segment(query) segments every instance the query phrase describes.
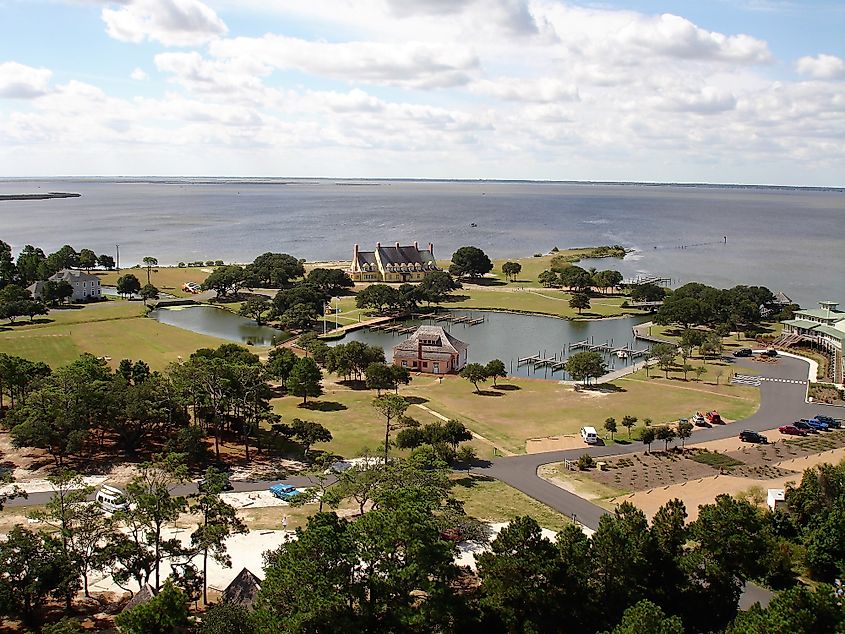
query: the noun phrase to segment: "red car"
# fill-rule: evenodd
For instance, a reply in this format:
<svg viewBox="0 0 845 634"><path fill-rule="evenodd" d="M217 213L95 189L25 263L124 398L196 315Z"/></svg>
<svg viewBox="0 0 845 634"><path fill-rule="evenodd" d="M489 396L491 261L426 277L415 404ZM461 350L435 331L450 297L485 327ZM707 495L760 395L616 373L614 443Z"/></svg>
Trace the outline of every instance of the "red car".
<svg viewBox="0 0 845 634"><path fill-rule="evenodd" d="M780 433L788 435L806 436L807 432L792 425L785 425L778 428Z"/></svg>

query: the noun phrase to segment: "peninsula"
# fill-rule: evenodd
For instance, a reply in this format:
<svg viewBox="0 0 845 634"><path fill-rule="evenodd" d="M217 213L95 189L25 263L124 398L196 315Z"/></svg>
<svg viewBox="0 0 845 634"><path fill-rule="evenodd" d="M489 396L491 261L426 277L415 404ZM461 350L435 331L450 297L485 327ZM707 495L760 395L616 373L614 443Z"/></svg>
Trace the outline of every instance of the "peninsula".
<svg viewBox="0 0 845 634"><path fill-rule="evenodd" d="M81 197L81 193L65 192L46 192L44 193L5 194L0 194L0 201L43 200L52 199Z"/></svg>

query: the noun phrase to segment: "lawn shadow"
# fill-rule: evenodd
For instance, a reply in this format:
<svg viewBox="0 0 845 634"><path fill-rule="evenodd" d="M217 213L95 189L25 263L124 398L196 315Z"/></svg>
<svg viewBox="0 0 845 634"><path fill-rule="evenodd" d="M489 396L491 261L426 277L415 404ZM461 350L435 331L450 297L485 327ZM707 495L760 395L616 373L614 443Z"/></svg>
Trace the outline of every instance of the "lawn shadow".
<svg viewBox="0 0 845 634"><path fill-rule="evenodd" d="M494 478L488 476L476 474L468 474L451 480L454 486L460 486L468 489L477 487L480 482L491 482L495 480Z"/></svg>
<svg viewBox="0 0 845 634"><path fill-rule="evenodd" d="M512 384L498 384L494 386L493 385L493 389L507 391L515 391L523 389L520 386Z"/></svg>
<svg viewBox="0 0 845 634"><path fill-rule="evenodd" d="M347 406L342 404L343 403L328 401L311 401L313 402L302 403L297 406L300 408L314 411L327 412L331 412L347 410Z"/></svg>
<svg viewBox="0 0 845 634"><path fill-rule="evenodd" d="M505 395L503 393L491 390L479 390L474 393L480 396L489 396L500 397Z"/></svg>
<svg viewBox="0 0 845 634"><path fill-rule="evenodd" d="M466 295L460 295L450 294L443 299L441 303L456 303L470 300L470 296Z"/></svg>
<svg viewBox="0 0 845 634"><path fill-rule="evenodd" d="M623 393L628 390L613 383L604 383L596 385L581 386L580 391L589 391L601 393Z"/></svg>
<svg viewBox="0 0 845 634"><path fill-rule="evenodd" d="M349 380L341 380L337 382L340 385L342 385L356 391L364 390L368 389L366 385L366 382L362 380L351 379Z"/></svg>
<svg viewBox="0 0 845 634"><path fill-rule="evenodd" d="M417 396L404 396L405 400L409 403L415 405L423 404L429 402L429 399L423 397Z"/></svg>
<svg viewBox="0 0 845 634"><path fill-rule="evenodd" d="M506 286L509 282L496 278L476 278L467 280L468 283L474 284L480 286L484 286L488 287L495 286Z"/></svg>

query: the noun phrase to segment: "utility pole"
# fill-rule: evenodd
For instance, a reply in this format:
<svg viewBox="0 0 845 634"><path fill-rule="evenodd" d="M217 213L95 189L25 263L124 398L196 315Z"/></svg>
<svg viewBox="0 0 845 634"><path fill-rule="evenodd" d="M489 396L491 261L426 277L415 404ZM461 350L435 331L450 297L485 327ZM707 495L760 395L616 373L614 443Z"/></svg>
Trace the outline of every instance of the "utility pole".
<svg viewBox="0 0 845 634"><path fill-rule="evenodd" d="M120 265L119 244L116 244L116 267L118 274L120 271Z"/></svg>

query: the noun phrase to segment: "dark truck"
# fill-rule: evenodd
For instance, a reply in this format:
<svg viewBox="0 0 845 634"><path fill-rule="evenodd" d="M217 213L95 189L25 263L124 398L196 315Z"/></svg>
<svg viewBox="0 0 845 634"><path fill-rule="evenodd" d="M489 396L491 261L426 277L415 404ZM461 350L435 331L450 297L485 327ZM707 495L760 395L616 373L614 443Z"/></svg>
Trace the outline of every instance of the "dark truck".
<svg viewBox="0 0 845 634"><path fill-rule="evenodd" d="M767 438L761 434L755 431L751 430L742 430L739 435L739 439L744 442L749 442L763 444L767 444L768 442Z"/></svg>

